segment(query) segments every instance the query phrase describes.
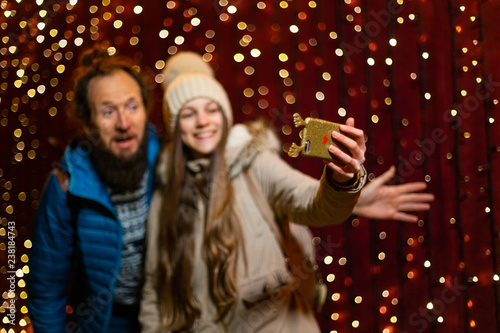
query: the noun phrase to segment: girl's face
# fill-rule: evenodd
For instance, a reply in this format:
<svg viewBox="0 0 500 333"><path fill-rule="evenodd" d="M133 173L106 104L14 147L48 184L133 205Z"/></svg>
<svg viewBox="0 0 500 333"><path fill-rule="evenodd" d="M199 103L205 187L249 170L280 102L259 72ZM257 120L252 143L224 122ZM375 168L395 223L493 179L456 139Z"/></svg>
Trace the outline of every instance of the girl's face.
<svg viewBox="0 0 500 333"><path fill-rule="evenodd" d="M221 110L217 103L207 98L201 97L189 101L184 104L179 114L179 127L182 141L193 153L195 158L205 157L215 150L222 138L223 132L223 115Z"/></svg>

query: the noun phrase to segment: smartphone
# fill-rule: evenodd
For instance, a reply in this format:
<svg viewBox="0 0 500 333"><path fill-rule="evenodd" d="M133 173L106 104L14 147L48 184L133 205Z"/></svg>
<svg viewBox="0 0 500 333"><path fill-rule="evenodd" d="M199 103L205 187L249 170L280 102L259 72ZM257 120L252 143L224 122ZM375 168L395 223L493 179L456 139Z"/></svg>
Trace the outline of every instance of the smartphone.
<svg viewBox="0 0 500 333"><path fill-rule="evenodd" d="M340 124L319 119L308 117L304 120L298 113L293 114L295 126L297 127L304 126L304 128L300 131L299 136L301 139L301 144L299 146L293 142L287 154L292 157L297 157L299 154L303 156L323 159L341 163L341 161L335 156L330 153L328 149L331 144L351 156L352 156L348 148L342 144L332 139L331 133L334 131L340 132Z"/></svg>

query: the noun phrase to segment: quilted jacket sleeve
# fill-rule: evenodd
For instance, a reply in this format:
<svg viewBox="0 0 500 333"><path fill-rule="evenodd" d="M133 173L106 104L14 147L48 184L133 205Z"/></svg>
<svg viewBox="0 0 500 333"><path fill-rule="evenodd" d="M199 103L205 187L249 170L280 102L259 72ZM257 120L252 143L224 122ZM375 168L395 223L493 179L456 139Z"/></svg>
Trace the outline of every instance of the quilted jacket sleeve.
<svg viewBox="0 0 500 333"><path fill-rule="evenodd" d="M71 213L67 203L68 197L66 192L62 191L56 174L53 172L48 181L38 208L32 241L32 247L30 261L30 272L28 284L29 292L29 310L35 333L42 333L47 332L54 333L64 332L66 323L67 286L72 271L75 235L74 225L71 220Z"/></svg>

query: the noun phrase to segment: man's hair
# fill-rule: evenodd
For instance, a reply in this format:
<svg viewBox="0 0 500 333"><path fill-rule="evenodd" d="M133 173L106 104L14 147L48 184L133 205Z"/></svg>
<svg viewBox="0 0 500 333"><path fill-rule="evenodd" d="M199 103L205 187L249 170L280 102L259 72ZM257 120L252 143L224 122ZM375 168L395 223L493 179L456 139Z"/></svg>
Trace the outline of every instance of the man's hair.
<svg viewBox="0 0 500 333"><path fill-rule="evenodd" d="M110 56L106 50L99 47L95 47L82 54L80 58L80 66L76 71L76 76L74 84L74 94L75 92L73 107L70 114L76 121L82 125L87 126L91 126L91 110L88 93L89 84L92 78L106 76L111 74L116 71L121 70L130 75L137 83L140 89L142 100L146 109L148 109L148 92L144 81L139 72L139 66L132 60L128 58L115 55Z"/></svg>

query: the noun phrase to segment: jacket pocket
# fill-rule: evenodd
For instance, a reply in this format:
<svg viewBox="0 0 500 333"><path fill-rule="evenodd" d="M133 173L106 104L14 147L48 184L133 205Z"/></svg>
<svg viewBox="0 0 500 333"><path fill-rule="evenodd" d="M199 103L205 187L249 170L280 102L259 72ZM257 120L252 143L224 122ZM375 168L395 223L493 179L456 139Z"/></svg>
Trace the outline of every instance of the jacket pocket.
<svg viewBox="0 0 500 333"><path fill-rule="evenodd" d="M245 308L249 309L265 300L274 299L278 300L289 294L293 281L289 273L286 269L275 269L267 274L256 278L247 280L244 284L239 287L242 302Z"/></svg>

